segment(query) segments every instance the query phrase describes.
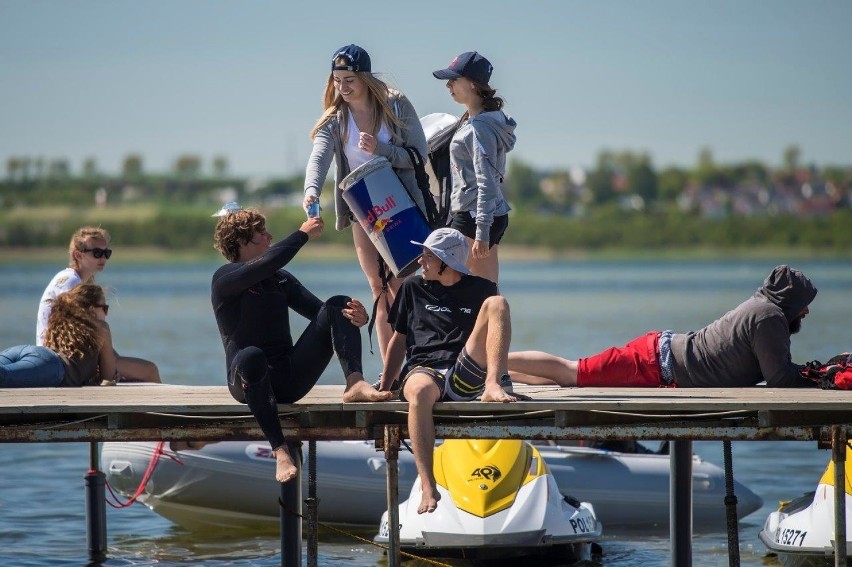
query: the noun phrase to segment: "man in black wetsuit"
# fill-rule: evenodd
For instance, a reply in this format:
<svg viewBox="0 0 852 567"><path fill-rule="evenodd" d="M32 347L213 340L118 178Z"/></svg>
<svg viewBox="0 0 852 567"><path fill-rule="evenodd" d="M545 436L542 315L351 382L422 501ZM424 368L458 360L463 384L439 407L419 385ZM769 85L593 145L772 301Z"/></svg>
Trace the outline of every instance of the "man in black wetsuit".
<svg viewBox="0 0 852 567"><path fill-rule="evenodd" d="M422 244L423 253L418 261L423 274L411 276L404 281L387 318L394 330L385 357L380 390L389 390L405 362L408 370L401 387L401 399L409 402L408 426L416 465L421 481L421 501L417 513L433 513L440 498L433 471L433 455L435 436L432 409L438 400L471 400L481 395L482 402L513 402L518 398L502 389L501 378L506 372L511 329L508 302L499 294L496 284L482 277L471 275L466 265L469 249L465 237L453 228L441 228L432 232Z"/></svg>
<svg viewBox="0 0 852 567"><path fill-rule="evenodd" d="M277 403L292 403L304 397L317 381L335 353L338 357L346 380L343 402L383 401L391 397L390 392L380 392L364 381L362 372L360 327L368 321L366 309L359 301L336 295L324 303L283 268L309 240L320 236L324 223L320 217L307 219L298 230L272 246L264 215L253 209L224 210L215 230L215 246L230 261L215 272L212 281L212 305L225 350L229 391L236 400L247 404L270 443L277 460L276 479L280 482L290 481L297 473L293 458L287 450L277 411ZM290 309L311 321L295 345L292 338L289 321Z"/></svg>

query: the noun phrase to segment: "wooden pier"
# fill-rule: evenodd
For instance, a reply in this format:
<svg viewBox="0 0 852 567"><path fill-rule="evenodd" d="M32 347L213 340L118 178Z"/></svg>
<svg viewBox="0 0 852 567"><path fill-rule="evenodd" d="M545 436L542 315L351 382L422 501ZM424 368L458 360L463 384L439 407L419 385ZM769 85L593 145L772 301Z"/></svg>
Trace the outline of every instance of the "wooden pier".
<svg viewBox="0 0 852 567"><path fill-rule="evenodd" d="M530 396L532 400L509 404L473 402L440 402L435 407L436 438L607 439L672 439L672 565L691 565L691 521L676 521L691 510L691 458L692 440L809 440L833 449L833 459L842 459L852 417L852 393L811 389L730 388L726 389L568 388L516 385L516 391ZM235 402L224 386L131 385L95 388L0 389L0 442L72 442L186 440L260 440L265 439L246 406ZM317 386L300 402L278 406L286 439L294 441L360 439L377 441L384 449L390 465L394 465L400 439L407 438L407 404L398 401L356 404L342 404L342 386ZM394 466L389 466L388 501L392 515L399 500ZM389 553L390 565L400 565L397 529ZM845 505L835 507L839 522L845 522ZM838 546L836 561L842 556L845 565L845 545ZM845 523L843 531L837 542L845 542ZM844 466L835 467L842 474Z"/></svg>

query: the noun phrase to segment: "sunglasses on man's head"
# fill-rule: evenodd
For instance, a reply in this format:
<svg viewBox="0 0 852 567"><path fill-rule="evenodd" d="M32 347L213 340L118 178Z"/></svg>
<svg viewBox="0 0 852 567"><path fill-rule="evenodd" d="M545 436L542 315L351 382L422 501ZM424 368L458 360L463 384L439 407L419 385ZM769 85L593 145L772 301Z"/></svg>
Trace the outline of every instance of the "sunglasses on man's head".
<svg viewBox="0 0 852 567"><path fill-rule="evenodd" d="M103 309L104 313L104 315L108 315L109 308L109 304L93 304L93 307L97 307Z"/></svg>
<svg viewBox="0 0 852 567"><path fill-rule="evenodd" d="M84 248L80 251L84 253L91 252L94 258L98 259L102 257L109 259L112 254L112 249L95 247L96 248Z"/></svg>

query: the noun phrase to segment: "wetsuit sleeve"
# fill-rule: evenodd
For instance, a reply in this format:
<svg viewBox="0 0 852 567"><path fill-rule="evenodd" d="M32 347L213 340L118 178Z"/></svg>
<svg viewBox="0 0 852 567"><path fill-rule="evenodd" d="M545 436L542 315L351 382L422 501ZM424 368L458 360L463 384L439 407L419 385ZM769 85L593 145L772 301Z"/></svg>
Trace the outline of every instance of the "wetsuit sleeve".
<svg viewBox="0 0 852 567"><path fill-rule="evenodd" d="M758 322L753 340L753 349L760 365L761 373L765 380L767 387L779 388L802 387L812 387L813 383L803 378L799 372L801 367L792 362L790 350L790 339L788 326L784 317L772 317Z"/></svg>
<svg viewBox="0 0 852 567"><path fill-rule="evenodd" d="M240 264L233 264L231 269L217 275L213 283L213 289L222 301L237 295L273 274L288 263L308 240L308 234L298 230L286 238L273 245L260 256L251 261Z"/></svg>
<svg viewBox="0 0 852 567"><path fill-rule="evenodd" d="M287 274L290 279L290 285L288 289L288 301L289 305L295 312L309 320L313 320L324 303L309 290L296 278L288 272Z"/></svg>

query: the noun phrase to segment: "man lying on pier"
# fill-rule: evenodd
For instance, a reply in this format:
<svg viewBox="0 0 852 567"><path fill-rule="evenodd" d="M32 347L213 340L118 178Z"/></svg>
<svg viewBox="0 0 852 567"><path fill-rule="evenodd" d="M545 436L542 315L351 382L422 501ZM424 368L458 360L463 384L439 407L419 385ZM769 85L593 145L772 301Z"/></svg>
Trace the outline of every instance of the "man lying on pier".
<svg viewBox="0 0 852 567"><path fill-rule="evenodd" d="M470 401L480 395L483 402L514 402L517 398L503 390L500 377L506 373L506 361L511 333L509 306L492 281L471 274L466 267L469 250L465 237L456 229L440 228L430 234L421 245L424 251L418 261L423 275L412 275L404 281L391 309L388 320L394 330L385 355L380 391L388 391L406 363L407 373L402 382L400 397L409 403L408 424L416 465L421 481L422 497L417 513L434 512L440 498L433 471L433 455L435 436L432 408L438 400Z"/></svg>
<svg viewBox="0 0 852 567"><path fill-rule="evenodd" d="M752 297L701 330L682 334L654 331L638 337L621 348L612 347L591 357L571 360L539 351L511 352L508 358L508 366L514 381L533 384L557 384L563 386L632 387L749 387L764 381L768 387L807 387L816 385L802 376L801 371L803 367L792 362L790 348L791 335L799 332L803 318L809 313L808 306L816 296L817 290L801 272L781 264L773 269Z"/></svg>
<svg viewBox="0 0 852 567"><path fill-rule="evenodd" d="M241 209L234 202L231 208L223 207L215 232L215 245L230 262L216 271L212 279L212 304L226 355L228 388L233 397L248 406L268 440L276 457L276 480L286 482L295 477L297 470L286 446L278 415L277 403L292 403L304 397L315 384L335 353L340 362L346 382L343 402L383 401L391 397L390 392L380 392L363 380L360 327L367 323L368 315L362 303L344 296L335 296L323 302L283 268L309 240L320 236L324 224L320 217L307 219L298 230L274 245L263 215L254 209ZM294 346L290 330L289 315L291 309L311 321Z"/></svg>

